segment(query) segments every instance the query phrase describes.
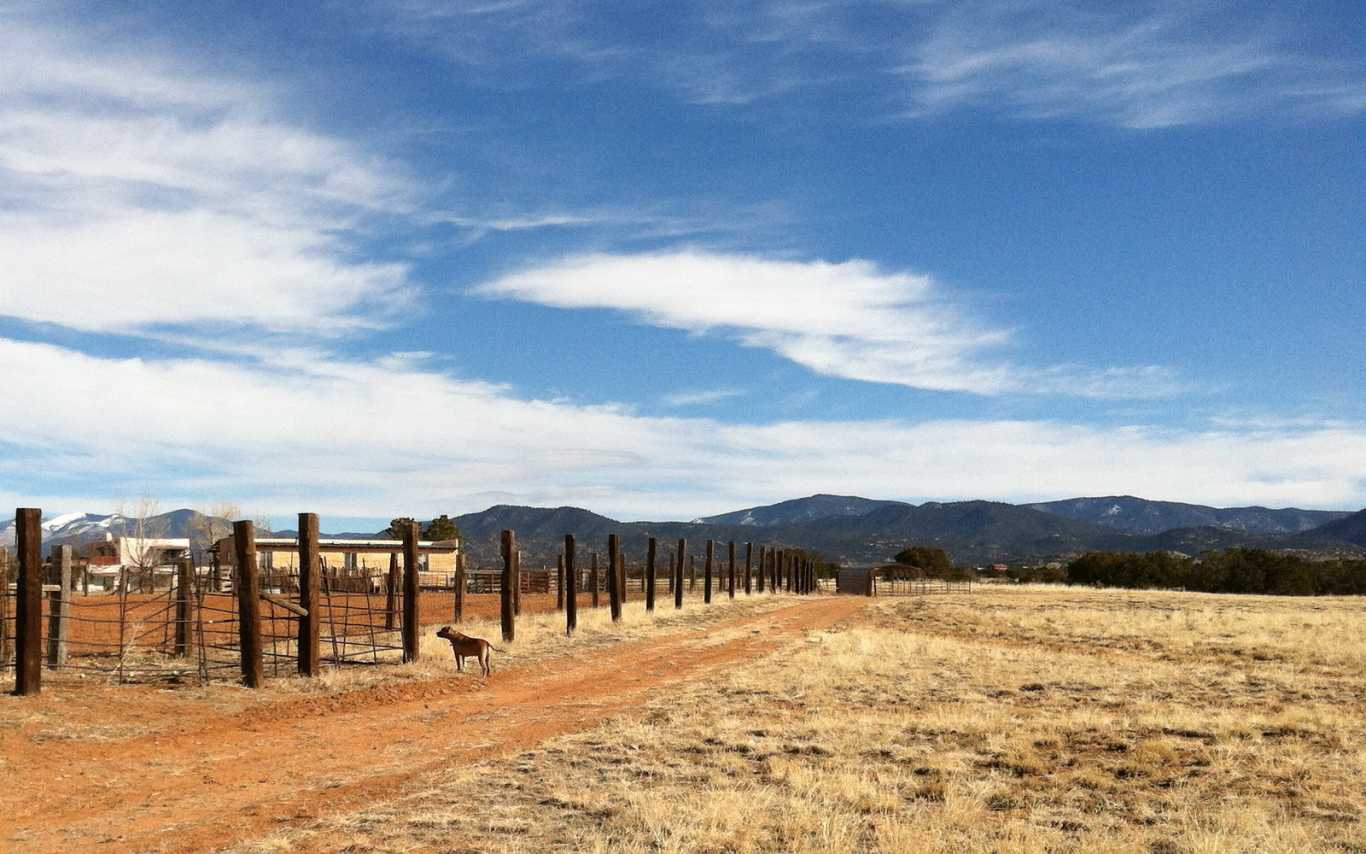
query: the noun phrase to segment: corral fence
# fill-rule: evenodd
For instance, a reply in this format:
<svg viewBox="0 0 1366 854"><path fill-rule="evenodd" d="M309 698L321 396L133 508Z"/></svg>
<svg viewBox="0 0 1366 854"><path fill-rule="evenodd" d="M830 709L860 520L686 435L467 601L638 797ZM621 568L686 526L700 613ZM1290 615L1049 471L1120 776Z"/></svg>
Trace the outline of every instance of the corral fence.
<svg viewBox="0 0 1366 854"><path fill-rule="evenodd" d="M91 593L86 564L66 545L53 547L49 561L42 560L40 510L22 507L16 512L17 558L0 549L0 674L13 674L15 694L38 694L44 671L73 671L123 682L205 683L217 679L236 679L258 688L268 676L318 676L323 668L418 660L421 625L463 621L467 595L496 594L503 639L512 641L523 595L555 595L555 609L564 613L567 636L575 632L579 604L610 607L613 622L620 621L622 604L637 590L649 611L666 595L681 610L685 593L701 589L703 599L781 592L808 595L824 591L816 557L800 549L746 544L706 542L702 555L691 554L682 538L671 551L651 537L644 562L628 566L617 535L608 535L606 553L589 552L583 562L571 534L554 568L522 570L514 531L502 532L501 569L466 569L462 555L451 574L425 572L416 523L407 524L393 548L388 567L332 566L320 551L317 515L299 514L299 536L288 545L298 555L298 566L261 566L252 522L234 522L231 563L218 555L192 552L176 562L169 584L161 591L131 570L121 570L112 590ZM272 539L262 548L282 550L281 542Z"/></svg>

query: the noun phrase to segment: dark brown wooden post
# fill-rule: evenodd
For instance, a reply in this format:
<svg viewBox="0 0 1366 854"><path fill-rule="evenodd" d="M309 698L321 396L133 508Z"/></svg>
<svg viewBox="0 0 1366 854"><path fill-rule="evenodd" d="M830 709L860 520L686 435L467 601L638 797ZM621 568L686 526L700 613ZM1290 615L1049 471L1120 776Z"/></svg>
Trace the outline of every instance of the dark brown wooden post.
<svg viewBox="0 0 1366 854"><path fill-rule="evenodd" d="M457 557L457 565L453 596L453 612L452 616L453 622L459 624L463 619L463 609L465 592L467 584L465 564L465 556L462 552Z"/></svg>
<svg viewBox="0 0 1366 854"><path fill-rule="evenodd" d="M18 564L15 611L16 682L15 695L37 695L41 690L42 641L41 636L42 601L41 512L39 508L17 508L16 513L16 541Z"/></svg>
<svg viewBox="0 0 1366 854"><path fill-rule="evenodd" d="M320 606L320 579L321 559L319 543L319 519L316 513L298 513L299 588L300 606L306 612L298 619L298 671L302 676L315 677L321 675L320 652L321 619Z"/></svg>
<svg viewBox="0 0 1366 854"><path fill-rule="evenodd" d="M400 581L399 558L398 553L394 552L389 554L389 565L386 582L385 627L387 631L393 631L399 624L399 591L401 586Z"/></svg>
<svg viewBox="0 0 1366 854"><path fill-rule="evenodd" d="M765 583L764 575L766 570L766 549L762 544L759 548L757 570L755 582L758 593L764 593Z"/></svg>
<svg viewBox="0 0 1366 854"><path fill-rule="evenodd" d="M565 576L567 583L565 606L566 610L566 636L572 636L577 627L577 573L575 555L576 550L575 537L571 534L565 536Z"/></svg>
<svg viewBox="0 0 1366 854"><path fill-rule="evenodd" d="M11 652L9 636L7 629L10 615L10 604L9 587L11 572L9 557L9 553L5 548L0 548L0 667L7 667L11 659Z"/></svg>
<svg viewBox="0 0 1366 854"><path fill-rule="evenodd" d="M735 545L734 541L729 541L728 546L728 571L727 576L728 598L734 599L736 591L736 562Z"/></svg>
<svg viewBox="0 0 1366 854"><path fill-rule="evenodd" d="M753 553L752 542L745 543L745 566L744 589L746 595L751 595L753 591L752 584L752 561Z"/></svg>
<svg viewBox="0 0 1366 854"><path fill-rule="evenodd" d="M414 521L405 524L402 528L404 585L402 634L404 662L416 662L420 656L420 592L419 541L420 533L418 523Z"/></svg>
<svg viewBox="0 0 1366 854"><path fill-rule="evenodd" d="M649 537L647 545L647 552L645 574L645 607L648 612L653 612L655 608L656 584L656 558L657 542L655 537Z"/></svg>
<svg viewBox="0 0 1366 854"><path fill-rule="evenodd" d="M562 554L557 557L556 593L556 610L562 610L565 606L565 562L564 555Z"/></svg>
<svg viewBox="0 0 1366 854"><path fill-rule="evenodd" d="M70 630L70 616L72 589L72 546L60 545L53 550L52 559L53 580L59 589L49 594L47 645L47 662L49 667L60 667L65 665L68 653L68 638Z"/></svg>
<svg viewBox="0 0 1366 854"><path fill-rule="evenodd" d="M600 597L599 593L600 579L598 564L598 554L594 551L591 555L590 574L589 580L591 591L591 607L596 608L600 607Z"/></svg>
<svg viewBox="0 0 1366 854"><path fill-rule="evenodd" d="M513 587L515 583L516 543L515 533L511 530L502 530L501 541L503 564L501 583L501 621L502 639L506 642L512 642L515 636L514 592Z"/></svg>
<svg viewBox="0 0 1366 854"><path fill-rule="evenodd" d="M617 569L620 559L618 534L609 534L608 539L608 560L609 564L608 575L608 589L611 618L614 623L619 622L621 617L621 588Z"/></svg>
<svg viewBox="0 0 1366 854"><path fill-rule="evenodd" d="M252 521L236 521L234 525L234 544L237 576L235 583L238 605L239 643L243 681L249 688L260 688L264 681L261 636L259 586L254 527Z"/></svg>
<svg viewBox="0 0 1366 854"><path fill-rule="evenodd" d="M712 595L713 564L714 562L714 540L707 540L705 546L704 583L704 603L708 605L711 601Z"/></svg>
<svg viewBox="0 0 1366 854"><path fill-rule="evenodd" d="M192 614L192 601L194 581L194 566L191 558L186 557L177 562L177 581L175 595L175 625L174 656L181 658L188 657L190 649Z"/></svg>
<svg viewBox="0 0 1366 854"><path fill-rule="evenodd" d="M513 608L514 616L520 616L520 604L523 581L520 566L521 551L518 548L513 555Z"/></svg>
<svg viewBox="0 0 1366 854"><path fill-rule="evenodd" d="M674 570L674 600L676 609L681 609L683 601L683 569L686 550L686 539L679 539L677 546L677 557L676 566Z"/></svg>

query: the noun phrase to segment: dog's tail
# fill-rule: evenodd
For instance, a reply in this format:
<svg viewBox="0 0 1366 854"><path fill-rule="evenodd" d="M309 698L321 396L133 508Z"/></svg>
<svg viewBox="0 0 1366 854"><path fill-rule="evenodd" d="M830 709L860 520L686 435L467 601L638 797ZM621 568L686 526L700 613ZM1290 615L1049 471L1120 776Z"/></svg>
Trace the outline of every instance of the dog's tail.
<svg viewBox="0 0 1366 854"><path fill-rule="evenodd" d="M500 648L493 646L492 644L488 644L489 649L496 651L503 652L504 650Z"/></svg>

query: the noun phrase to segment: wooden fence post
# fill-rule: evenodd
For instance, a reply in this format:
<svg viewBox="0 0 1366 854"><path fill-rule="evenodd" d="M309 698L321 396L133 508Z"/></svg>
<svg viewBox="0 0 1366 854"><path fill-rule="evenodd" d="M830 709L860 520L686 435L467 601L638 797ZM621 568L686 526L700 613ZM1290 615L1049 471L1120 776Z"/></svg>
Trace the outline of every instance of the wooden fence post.
<svg viewBox="0 0 1366 854"><path fill-rule="evenodd" d="M746 595L752 595L752 563L753 551L752 542L745 543L745 567L744 588Z"/></svg>
<svg viewBox="0 0 1366 854"><path fill-rule="evenodd" d="M520 603L522 591L522 576L520 570L521 549L517 549L514 553L513 558L513 610L514 616L520 616Z"/></svg>
<svg viewBox="0 0 1366 854"><path fill-rule="evenodd" d="M192 558L186 557L177 562L177 582L175 594L175 629L174 652L175 657L184 658L189 656L191 643L192 610L194 579L194 566Z"/></svg>
<svg viewBox="0 0 1366 854"><path fill-rule="evenodd" d="M705 545L704 584L704 604L710 604L712 596L713 562L714 562L714 541L709 539Z"/></svg>
<svg viewBox="0 0 1366 854"><path fill-rule="evenodd" d="M608 589L611 618L614 623L619 622L621 618L621 587L617 569L620 561L619 544L619 538L617 534L608 534L608 560L609 564Z"/></svg>
<svg viewBox="0 0 1366 854"><path fill-rule="evenodd" d="M403 662L416 662L420 656L420 618L419 527L417 521L405 523L401 531L403 543L404 564L403 568L404 576L403 617L402 626Z"/></svg>
<svg viewBox="0 0 1366 854"><path fill-rule="evenodd" d="M623 605L629 600L625 554L619 549L617 557L618 588L620 599Z"/></svg>
<svg viewBox="0 0 1366 854"><path fill-rule="evenodd" d="M648 612L653 612L655 608L656 584L656 558L657 542L655 537L649 537L647 545L647 553L645 573L645 607Z"/></svg>
<svg viewBox="0 0 1366 854"><path fill-rule="evenodd" d="M675 608L681 610L683 599L683 572L684 558L686 551L686 539L679 538L677 546L677 557L676 566L673 573L674 577L673 587Z"/></svg>
<svg viewBox="0 0 1366 854"><path fill-rule="evenodd" d="M251 688L259 688L264 682L260 616L259 581L256 551L254 525L250 520L234 522L234 543L237 572L235 585L238 602L238 616L240 663L244 683Z"/></svg>
<svg viewBox="0 0 1366 854"><path fill-rule="evenodd" d="M765 579L764 577L766 569L766 548L762 545L759 547L756 583L757 593L763 593L765 588Z"/></svg>
<svg viewBox="0 0 1366 854"><path fill-rule="evenodd" d="M14 693L19 695L36 694L42 690L42 512L36 507L20 507L15 512L15 545L19 553L19 576L15 584L14 632L15 660Z"/></svg>
<svg viewBox="0 0 1366 854"><path fill-rule="evenodd" d="M297 655L297 670L302 676L313 677L321 675L320 650L321 619L319 574L321 567L321 559L319 543L319 519L316 513L298 513L299 590L300 606L306 613L300 616L298 622Z"/></svg>
<svg viewBox="0 0 1366 854"><path fill-rule="evenodd" d="M594 551L591 555L590 574L589 580L591 591L591 607L596 608L600 607L600 597L599 593L600 579L598 564L598 554Z"/></svg>
<svg viewBox="0 0 1366 854"><path fill-rule="evenodd" d="M18 557L18 574L16 587L15 620L16 684L15 695L37 695L41 690L41 666L42 660L41 637L42 598L41 511L37 508L17 508L16 513L16 542Z"/></svg>
<svg viewBox="0 0 1366 854"><path fill-rule="evenodd" d="M501 539L503 563L501 591L501 619L502 639L506 642L512 642L515 636L514 594L513 587L515 583L516 540L514 531L504 529L501 534Z"/></svg>
<svg viewBox="0 0 1366 854"><path fill-rule="evenodd" d="M576 546L573 534L567 534L565 538L565 577L567 581L567 586L565 603L566 613L566 636L572 636L577 627L577 573L575 557Z"/></svg>
<svg viewBox="0 0 1366 854"><path fill-rule="evenodd" d="M53 550L52 561L53 579L59 589L49 594L49 612L47 642L47 660L49 667L60 667L65 665L68 653L68 640L70 629L70 616L72 589L72 547L68 545L59 545Z"/></svg>
<svg viewBox="0 0 1366 854"><path fill-rule="evenodd" d="M7 667L11 659L11 651L8 630L8 625L10 617L10 599L9 586L11 575L11 566L7 549L0 548L0 667Z"/></svg>
<svg viewBox="0 0 1366 854"><path fill-rule="evenodd" d="M458 624L462 622L465 590L467 585L465 563L465 557L464 552L457 554L457 565L453 595L453 611L452 618L454 623Z"/></svg>
<svg viewBox="0 0 1366 854"><path fill-rule="evenodd" d="M386 578L385 630L392 631L399 626L399 591L401 586L398 553L391 552L389 556L389 566Z"/></svg>
<svg viewBox="0 0 1366 854"><path fill-rule="evenodd" d="M734 541L729 541L728 546L728 572L727 576L728 598L734 599L736 592L736 560L735 545Z"/></svg>
<svg viewBox="0 0 1366 854"><path fill-rule="evenodd" d="M557 556L556 597L556 610L563 610L565 606L565 559L563 554Z"/></svg>

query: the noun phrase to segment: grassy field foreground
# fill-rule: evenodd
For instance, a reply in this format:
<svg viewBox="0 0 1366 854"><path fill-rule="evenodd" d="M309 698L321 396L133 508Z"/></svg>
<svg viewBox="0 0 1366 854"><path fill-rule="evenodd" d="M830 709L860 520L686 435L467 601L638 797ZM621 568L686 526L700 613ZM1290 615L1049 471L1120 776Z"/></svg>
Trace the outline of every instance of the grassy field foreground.
<svg viewBox="0 0 1366 854"><path fill-rule="evenodd" d="M870 604L855 620L737 669L694 681L596 729L548 741L533 751L441 772L402 798L335 815L252 842L246 850L308 848L365 851L477 850L672 851L1366 851L1366 617L1361 600L1237 597L1194 594L1015 588Z"/></svg>

